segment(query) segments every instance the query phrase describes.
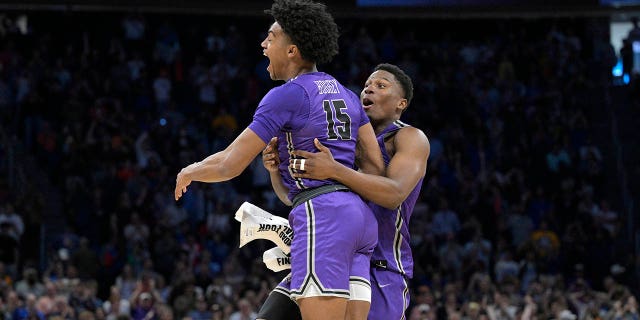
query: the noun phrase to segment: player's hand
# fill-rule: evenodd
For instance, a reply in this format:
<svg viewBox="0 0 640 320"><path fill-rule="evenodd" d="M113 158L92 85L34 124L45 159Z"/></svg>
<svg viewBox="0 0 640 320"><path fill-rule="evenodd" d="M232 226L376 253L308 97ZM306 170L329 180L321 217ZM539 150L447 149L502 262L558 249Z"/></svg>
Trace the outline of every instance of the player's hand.
<svg viewBox="0 0 640 320"><path fill-rule="evenodd" d="M293 174L291 175L295 178L302 178L323 180L333 178L333 174L336 172L335 167L337 165L342 165L335 161L330 150L319 142L318 138L314 139L314 143L319 152L314 153L300 150L296 150L292 153L296 156L304 159L290 159L290 163L289 165L292 169Z"/></svg>
<svg viewBox="0 0 640 320"><path fill-rule="evenodd" d="M176 184L174 192L175 200L178 201L185 192L186 194L187 188L191 183L191 179L188 178L188 174L187 173L189 169L189 165L188 167L183 168L177 176L176 180Z"/></svg>
<svg viewBox="0 0 640 320"><path fill-rule="evenodd" d="M270 172L274 173L278 172L278 168L280 163L280 161L277 149L278 144L277 137L273 137L262 152L262 158L264 167Z"/></svg>

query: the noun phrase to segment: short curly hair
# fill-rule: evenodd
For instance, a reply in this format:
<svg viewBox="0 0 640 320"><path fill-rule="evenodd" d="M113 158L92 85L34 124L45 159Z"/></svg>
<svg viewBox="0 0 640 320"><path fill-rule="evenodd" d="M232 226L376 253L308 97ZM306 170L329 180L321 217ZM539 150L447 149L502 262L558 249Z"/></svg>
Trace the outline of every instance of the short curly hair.
<svg viewBox="0 0 640 320"><path fill-rule="evenodd" d="M275 0L271 8L266 10L265 13L270 14L299 49L303 59L320 64L330 62L333 57L338 53L338 42L339 32L336 23L324 4L305 0Z"/></svg>
<svg viewBox="0 0 640 320"><path fill-rule="evenodd" d="M403 89L404 93L404 98L407 99L407 106L409 105L413 97L413 93L414 89L412 81L410 77L399 67L395 65L387 63L383 63L376 66L374 70L375 71L381 70L386 71L394 75L396 79L400 84Z"/></svg>

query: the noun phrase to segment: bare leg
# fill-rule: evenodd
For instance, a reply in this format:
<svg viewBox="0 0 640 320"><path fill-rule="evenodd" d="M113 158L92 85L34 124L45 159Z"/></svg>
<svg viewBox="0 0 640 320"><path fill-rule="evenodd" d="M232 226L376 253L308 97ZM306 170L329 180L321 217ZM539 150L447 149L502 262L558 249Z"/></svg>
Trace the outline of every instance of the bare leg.
<svg viewBox="0 0 640 320"><path fill-rule="evenodd" d="M300 308L303 320L341 320L345 319L347 306L347 299L336 297L310 297L306 298L301 298L296 300Z"/></svg>
<svg viewBox="0 0 640 320"><path fill-rule="evenodd" d="M370 304L368 301L358 300L349 300L347 304L347 315L346 319L351 320L367 320L368 314L370 308Z"/></svg>

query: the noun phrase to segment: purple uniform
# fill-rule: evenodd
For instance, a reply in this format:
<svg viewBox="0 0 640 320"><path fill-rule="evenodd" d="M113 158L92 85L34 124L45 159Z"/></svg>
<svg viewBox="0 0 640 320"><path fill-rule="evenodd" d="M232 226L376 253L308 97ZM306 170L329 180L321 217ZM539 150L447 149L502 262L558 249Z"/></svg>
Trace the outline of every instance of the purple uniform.
<svg viewBox="0 0 640 320"><path fill-rule="evenodd" d="M301 75L272 90L262 99L249 128L267 143L274 136L278 136L279 146L280 172L285 184L290 189L288 197L293 201L299 193L327 185L334 185L335 181L327 180L293 179L289 170L290 153L294 150L317 151L312 140L316 138L331 151L336 160L347 167L354 168L356 144L359 128L369 122L357 96L328 74L316 72ZM362 278L363 282L369 283L369 259L377 240L377 224L370 209L359 196L349 191L337 191L316 196L294 207L289 215L289 222L294 232L291 248L292 275L290 283L279 286L293 297L330 296L349 297L349 277Z"/></svg>
<svg viewBox="0 0 640 320"><path fill-rule="evenodd" d="M391 210L370 202L369 205L372 209L378 222L378 244L374 250L372 258L371 280L372 288L372 302L368 319L382 319L387 320L406 319L405 311L409 303L409 292L407 280L413 276L413 260L409 240L409 221L421 189L423 179L420 179L415 187L408 196L397 209ZM385 138L396 133L400 129L409 125L398 120L393 123L377 136L384 160L386 166L390 163L390 158L384 143Z"/></svg>
<svg viewBox="0 0 640 320"><path fill-rule="evenodd" d="M290 153L294 150L302 150L312 152L317 151L313 142L313 138L318 138L323 145L330 149L335 159L347 167L354 168L355 150L359 127L369 122L358 98L353 92L343 86L330 75L320 72L301 75L270 91L265 95L254 115L253 121L249 126L262 140L268 143L272 137L277 136L279 143L280 172L285 184L289 189L290 200L302 190L336 182L326 180L294 179L289 172L289 165Z"/></svg>

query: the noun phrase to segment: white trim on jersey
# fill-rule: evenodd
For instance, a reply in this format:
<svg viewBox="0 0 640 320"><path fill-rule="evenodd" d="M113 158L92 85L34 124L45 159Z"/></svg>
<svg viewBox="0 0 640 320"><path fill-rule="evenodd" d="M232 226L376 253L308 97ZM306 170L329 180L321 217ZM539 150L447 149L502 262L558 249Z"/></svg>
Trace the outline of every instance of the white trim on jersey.
<svg viewBox="0 0 640 320"><path fill-rule="evenodd" d="M401 229L404 221L402 215L402 206L400 206L396 213L395 232L393 250L395 263L398 269L402 274L406 274L402 262L402 254L401 249L403 241L403 237L401 233Z"/></svg>

